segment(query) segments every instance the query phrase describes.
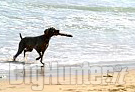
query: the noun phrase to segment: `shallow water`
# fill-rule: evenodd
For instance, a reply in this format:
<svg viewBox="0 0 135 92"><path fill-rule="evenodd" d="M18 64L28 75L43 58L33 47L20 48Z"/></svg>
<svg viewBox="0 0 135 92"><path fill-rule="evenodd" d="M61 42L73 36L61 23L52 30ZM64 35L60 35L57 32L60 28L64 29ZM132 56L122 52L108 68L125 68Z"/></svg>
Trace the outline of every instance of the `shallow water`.
<svg viewBox="0 0 135 92"><path fill-rule="evenodd" d="M85 62L95 63L104 62L110 63L115 62L121 62L125 63L125 61L134 62L135 56L135 25L134 27L135 21L135 0L99 0L69 0L65 1L61 0L22 0L24 1L16 0L1 0L0 3L0 20L1 18L0 25L0 59L3 63L3 61L11 60L13 56L16 52L18 48L18 44L20 40L19 33L22 33L22 37L29 36L36 36L41 35L46 28L51 27L55 27L60 30L73 35L73 38L59 37L61 36L55 37L51 39L49 47L46 52L44 58L44 62L56 61L61 64L73 64ZM35 59L38 55L35 50L33 53L28 53L27 62L36 62ZM18 61L24 61L23 54L18 57ZM7 64L1 64L0 69L3 69L9 65Z"/></svg>

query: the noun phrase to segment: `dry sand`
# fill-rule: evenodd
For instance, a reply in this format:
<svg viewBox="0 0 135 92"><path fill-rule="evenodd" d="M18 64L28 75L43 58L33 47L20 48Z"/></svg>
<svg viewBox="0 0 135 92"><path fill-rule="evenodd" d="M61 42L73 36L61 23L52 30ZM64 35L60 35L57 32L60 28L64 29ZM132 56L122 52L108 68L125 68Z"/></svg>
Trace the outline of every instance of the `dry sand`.
<svg viewBox="0 0 135 92"><path fill-rule="evenodd" d="M88 85L83 84L79 85L65 85L61 84L53 85L44 85L44 90L43 88L42 92L102 92L100 91L105 92L135 92L135 70L131 70L127 72L129 73L125 76L125 77L124 81L127 83L123 84L120 84L116 83L115 85L111 85L110 83L106 85L100 85L102 84L98 85L97 84L95 85L90 84ZM0 84L0 92L36 92L36 91L32 90L31 87L33 85L29 84L24 84L24 83L17 85L13 85L9 84L9 81L7 80L2 80ZM56 77L53 79L57 79ZM82 80L80 79L78 78L78 80ZM41 92L42 91L38 91L37 92ZM62 79L60 78L59 78L60 80ZM109 77L112 78L114 77ZM41 81L40 83L42 83Z"/></svg>

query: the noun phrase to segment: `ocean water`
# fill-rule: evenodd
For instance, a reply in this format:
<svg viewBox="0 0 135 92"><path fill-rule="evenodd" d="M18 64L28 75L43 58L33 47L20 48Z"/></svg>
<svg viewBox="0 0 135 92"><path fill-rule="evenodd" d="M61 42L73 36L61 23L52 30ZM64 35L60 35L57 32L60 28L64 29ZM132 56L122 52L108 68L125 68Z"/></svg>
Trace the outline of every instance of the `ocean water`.
<svg viewBox="0 0 135 92"><path fill-rule="evenodd" d="M85 62L96 63L100 63L104 62L109 63L115 62L128 63L134 63L135 57L135 0L1 0L0 3L0 61L3 62L7 61L11 61L13 56L16 54L18 48L18 44L20 40L19 33L22 33L22 37L29 36L35 36L42 35L44 30L49 27L54 27L58 29L62 32L68 33L73 35L73 38L61 37L60 36L56 37L52 37L50 44L44 56L44 62L50 62L55 61L61 64L75 64ZM38 55L35 50L31 53L27 53L27 58L25 61L22 53L16 60L21 61L40 63L37 61L35 61L35 57L38 57ZM2 63L0 69L6 69L10 65Z"/></svg>

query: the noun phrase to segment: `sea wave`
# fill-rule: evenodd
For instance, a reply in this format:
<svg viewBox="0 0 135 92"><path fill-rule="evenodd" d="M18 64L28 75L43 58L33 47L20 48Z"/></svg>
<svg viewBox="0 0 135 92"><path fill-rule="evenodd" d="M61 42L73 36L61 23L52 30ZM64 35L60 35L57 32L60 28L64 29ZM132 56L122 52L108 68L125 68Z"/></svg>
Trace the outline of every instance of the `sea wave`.
<svg viewBox="0 0 135 92"><path fill-rule="evenodd" d="M65 10L69 9L76 10L94 11L109 12L135 12L135 7L132 6L134 5L128 6L126 6L122 5L124 6L120 5L120 7L118 3L117 7L115 4L113 7L112 3L109 7L109 5L105 5L99 4L100 5L90 4L92 3L88 4L82 4L82 5L77 3L75 4L66 2L64 3L56 2L58 3L49 2L51 3L45 2L44 2L41 0L39 2L34 0L35 1L28 1L26 0L22 2L17 0L15 1L17 2L7 1L0 1L0 5L1 9L3 5L4 8L7 7L19 9L30 9L34 8L33 9L37 8L46 9L64 9L62 10L66 9ZM99 3L98 1L97 3Z"/></svg>
<svg viewBox="0 0 135 92"><path fill-rule="evenodd" d="M66 5L62 4L64 5L59 4L61 5L57 4L36 4L38 3L34 4L35 3L31 4L26 4L27 7L31 7L35 8L35 7L39 8L54 9L68 9L81 10L90 11L94 11L109 12L135 12L135 7L111 7L105 6L107 7L103 6L98 6L94 7L79 5L68 5L64 4Z"/></svg>

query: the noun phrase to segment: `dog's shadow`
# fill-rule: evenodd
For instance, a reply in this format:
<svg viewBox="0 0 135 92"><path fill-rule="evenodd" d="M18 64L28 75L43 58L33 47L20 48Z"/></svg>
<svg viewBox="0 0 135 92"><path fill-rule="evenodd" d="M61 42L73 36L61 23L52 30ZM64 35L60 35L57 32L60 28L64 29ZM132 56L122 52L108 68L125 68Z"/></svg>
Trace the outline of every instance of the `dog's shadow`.
<svg viewBox="0 0 135 92"><path fill-rule="evenodd" d="M5 62L0 62L0 63L4 63L15 64L27 64L25 62L15 61L3 61Z"/></svg>

